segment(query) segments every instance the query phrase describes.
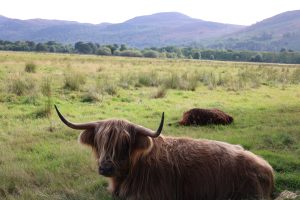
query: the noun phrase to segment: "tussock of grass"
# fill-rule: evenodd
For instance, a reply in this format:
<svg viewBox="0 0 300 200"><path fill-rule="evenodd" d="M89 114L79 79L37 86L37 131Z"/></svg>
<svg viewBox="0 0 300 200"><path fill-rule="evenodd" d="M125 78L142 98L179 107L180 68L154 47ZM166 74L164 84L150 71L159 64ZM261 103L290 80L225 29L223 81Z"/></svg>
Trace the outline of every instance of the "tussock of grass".
<svg viewBox="0 0 300 200"><path fill-rule="evenodd" d="M100 94L107 94L113 96L117 95L118 91L118 86L116 82L115 81L107 80L109 79L105 79L101 80L98 80L98 81L96 85L96 90L99 91Z"/></svg>
<svg viewBox="0 0 300 200"><path fill-rule="evenodd" d="M36 83L34 79L29 76L24 75L20 74L15 74L8 78L8 79L6 84L8 93L12 93L19 96L26 95L31 95L35 93L36 85Z"/></svg>
<svg viewBox="0 0 300 200"><path fill-rule="evenodd" d="M81 86L85 84L86 80L85 76L83 74L76 72L69 72L65 74L64 87L66 89L72 90L74 91L79 90Z"/></svg>
<svg viewBox="0 0 300 200"><path fill-rule="evenodd" d="M52 109L49 109L48 106L44 106L39 108L33 113L33 116L36 118L43 118L50 117L52 112Z"/></svg>
<svg viewBox="0 0 300 200"><path fill-rule="evenodd" d="M29 62L31 63L26 63L25 68L25 72L31 73L35 73L36 71L37 66L36 65L35 63Z"/></svg>
<svg viewBox="0 0 300 200"><path fill-rule="evenodd" d="M81 96L81 100L82 102L91 103L99 102L103 101L103 95L99 94L97 91L93 90L90 90L86 92Z"/></svg>
<svg viewBox="0 0 300 200"><path fill-rule="evenodd" d="M157 89L153 95L152 94L152 98L156 98L154 99L160 98L164 98L165 97L167 93L167 89L164 87L162 86L158 88Z"/></svg>
<svg viewBox="0 0 300 200"><path fill-rule="evenodd" d="M144 72L139 74L138 77L138 81L137 81L140 85L149 87L158 86L160 82L159 81L158 73L157 73L153 71L145 73Z"/></svg>
<svg viewBox="0 0 300 200"><path fill-rule="evenodd" d="M198 83L198 81L196 77L191 75L186 72L182 74L176 73L177 72L173 72L167 76L163 79L162 80L163 85L167 88L172 89L184 90L188 90L195 91Z"/></svg>
<svg viewBox="0 0 300 200"><path fill-rule="evenodd" d="M137 84L136 78L135 75L134 75L130 73L125 73L127 74L121 74L119 80L118 86L124 89L128 89L132 86L136 86Z"/></svg>
<svg viewBox="0 0 300 200"><path fill-rule="evenodd" d="M298 68L300 67L296 68L293 72L291 76L291 82L295 84L299 84L300 82L300 68Z"/></svg>

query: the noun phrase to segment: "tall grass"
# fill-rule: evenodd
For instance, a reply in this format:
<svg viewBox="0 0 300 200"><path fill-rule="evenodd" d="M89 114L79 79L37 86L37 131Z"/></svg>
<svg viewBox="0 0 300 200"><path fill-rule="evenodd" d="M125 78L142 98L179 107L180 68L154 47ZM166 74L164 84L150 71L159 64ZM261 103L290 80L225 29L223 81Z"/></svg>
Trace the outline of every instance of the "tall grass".
<svg viewBox="0 0 300 200"><path fill-rule="evenodd" d="M182 74L174 72L170 72L172 73L168 75L163 79L162 80L163 85L167 88L171 89L188 90L195 91L196 87L197 87L198 81L196 76L188 73L189 72L182 73Z"/></svg>
<svg viewBox="0 0 300 200"><path fill-rule="evenodd" d="M52 82L53 84L52 78L48 76L44 78L42 83L41 86L41 91L43 95L46 99L44 103L44 107L39 111L40 115L45 116L47 117L49 124L49 130L52 131L53 131L54 127L52 121L52 113L53 105L52 88Z"/></svg>
<svg viewBox="0 0 300 200"><path fill-rule="evenodd" d="M201 107L206 108L217 107L233 115L235 122L232 126L187 127L165 126L163 131L165 135L212 139L238 144L263 157L273 166L276 178L275 185L277 193L286 190L298 191L300 187L299 155L300 151L299 89L300 65L277 65L185 60L147 59L71 55L0 52L0 132L0 199L78 199L112 199L106 190L108 182L102 177L97 175L96 163L91 157L91 149L77 145L78 132L64 126L53 112L53 103L57 104L68 119L75 122L85 122L108 118L122 118L155 130L162 110L166 113L166 124L180 119L184 111L193 107ZM24 73L24 63L41 63L36 73ZM65 78L69 73L71 78L80 75L73 80ZM69 72L71 66L78 66ZM44 129L50 127L51 133ZM84 71L84 75L79 71Z"/></svg>
<svg viewBox="0 0 300 200"><path fill-rule="evenodd" d="M300 84L300 67L296 68L293 72L291 76L291 83L296 84Z"/></svg>
<svg viewBox="0 0 300 200"><path fill-rule="evenodd" d="M119 79L118 86L124 89L128 89L132 86L135 86L139 85L137 83L137 78L135 74L131 73L123 73L125 74L121 74Z"/></svg>
<svg viewBox="0 0 300 200"><path fill-rule="evenodd" d="M17 73L12 75L11 75L8 79L6 83L8 93L12 93L19 96L26 95L35 95L36 90L37 86L36 82L33 77L25 75L26 74Z"/></svg>
<svg viewBox="0 0 300 200"><path fill-rule="evenodd" d="M160 98L164 98L167 94L167 88L165 86L161 86L159 87L158 87L154 93L153 93L151 97L156 99Z"/></svg>
<svg viewBox="0 0 300 200"><path fill-rule="evenodd" d="M36 65L35 63L29 62L31 63L26 63L25 66L25 72L31 73L35 73L36 71L37 66Z"/></svg>
<svg viewBox="0 0 300 200"><path fill-rule="evenodd" d="M84 75L78 72L71 71L65 74L64 87L66 89L73 90L75 91L80 89L82 85L84 85L86 81L86 79Z"/></svg>
<svg viewBox="0 0 300 200"><path fill-rule="evenodd" d="M118 91L118 85L117 81L108 79L108 77L104 77L97 79L96 84L96 91L99 93L103 95L107 94L112 96L117 95Z"/></svg>
<svg viewBox="0 0 300 200"><path fill-rule="evenodd" d="M103 92L102 92L100 88L100 94L95 87L92 88L89 88L88 91L84 92L84 93L81 97L81 101L84 102L89 103L102 102L104 98Z"/></svg>
<svg viewBox="0 0 300 200"><path fill-rule="evenodd" d="M149 72L143 72L139 74L138 75L138 79L137 83L140 85L149 87L158 86L160 83L159 76L157 72L153 71Z"/></svg>

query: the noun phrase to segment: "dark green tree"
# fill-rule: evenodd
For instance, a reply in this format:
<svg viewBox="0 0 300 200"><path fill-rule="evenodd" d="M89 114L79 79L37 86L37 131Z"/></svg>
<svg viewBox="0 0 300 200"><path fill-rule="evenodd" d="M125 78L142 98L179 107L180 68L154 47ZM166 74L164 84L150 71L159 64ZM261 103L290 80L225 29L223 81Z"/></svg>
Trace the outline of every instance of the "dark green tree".
<svg viewBox="0 0 300 200"><path fill-rule="evenodd" d="M43 43L38 43L36 46L36 51L43 52L49 51L48 50L47 45L46 45Z"/></svg>
<svg viewBox="0 0 300 200"><path fill-rule="evenodd" d="M80 42L75 43L75 51L79 53L88 54L94 53L93 52L93 47L92 49L91 45L88 44L80 41Z"/></svg>
<svg viewBox="0 0 300 200"><path fill-rule="evenodd" d="M128 49L126 45L125 44L121 44L120 51L124 51Z"/></svg>
<svg viewBox="0 0 300 200"><path fill-rule="evenodd" d="M96 54L99 55L103 55L107 56L112 55L111 49L107 47L101 47L97 50Z"/></svg>
<svg viewBox="0 0 300 200"><path fill-rule="evenodd" d="M195 52L194 54L193 52L192 58L195 59L201 59L201 53L199 52Z"/></svg>

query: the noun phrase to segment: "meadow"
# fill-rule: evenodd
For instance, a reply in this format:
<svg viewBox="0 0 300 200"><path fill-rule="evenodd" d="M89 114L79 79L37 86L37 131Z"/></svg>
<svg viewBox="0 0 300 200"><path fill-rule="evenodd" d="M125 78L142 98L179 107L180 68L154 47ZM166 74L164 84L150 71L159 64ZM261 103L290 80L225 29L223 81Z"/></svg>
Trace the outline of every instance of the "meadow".
<svg viewBox="0 0 300 200"><path fill-rule="evenodd" d="M65 127L56 116L53 105L56 104L67 118L74 122L84 122L110 118L122 118L155 130L160 120L161 113L165 112L165 125L162 134L170 136L186 136L194 138L203 138L224 141L234 144L240 144L245 148L263 157L274 167L276 179L276 194L284 190L300 191L300 65L288 65L175 59L155 59L94 56L90 55L0 52L0 199L66 199L70 200L93 199L111 199L106 190L107 184L106 179L98 175L96 163L89 148L78 144L77 140L79 132ZM181 118L183 112L194 107L221 109L234 117L234 123L228 126L181 127L173 124Z"/></svg>

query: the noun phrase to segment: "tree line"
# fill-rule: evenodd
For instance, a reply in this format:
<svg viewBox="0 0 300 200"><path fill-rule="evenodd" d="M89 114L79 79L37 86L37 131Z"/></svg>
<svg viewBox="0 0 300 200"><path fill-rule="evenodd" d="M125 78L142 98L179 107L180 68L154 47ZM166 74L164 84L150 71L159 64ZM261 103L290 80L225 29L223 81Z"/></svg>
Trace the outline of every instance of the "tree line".
<svg viewBox="0 0 300 200"><path fill-rule="evenodd" d="M237 51L228 49L224 50L202 49L188 46L182 47L174 46L158 47L154 47L142 49L132 48L124 44L109 44L104 45L96 43L79 41L73 45L71 44L63 44L53 41L36 43L32 41L15 41L15 42L0 40L0 50L5 51L29 51L42 52L65 53L93 54L97 55L108 56L142 57L153 58L172 58L195 59L234 61L259 62L281 63L300 64L300 52L296 52L283 48L278 52L267 52L245 51Z"/></svg>

